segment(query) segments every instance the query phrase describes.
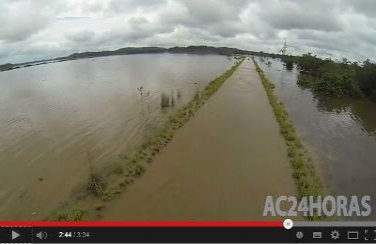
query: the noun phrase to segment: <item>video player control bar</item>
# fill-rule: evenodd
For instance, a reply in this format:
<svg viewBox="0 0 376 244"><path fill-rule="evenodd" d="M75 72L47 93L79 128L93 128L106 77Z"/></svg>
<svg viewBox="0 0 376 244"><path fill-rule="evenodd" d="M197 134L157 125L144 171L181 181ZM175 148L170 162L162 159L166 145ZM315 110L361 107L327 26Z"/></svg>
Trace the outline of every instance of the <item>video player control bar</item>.
<svg viewBox="0 0 376 244"><path fill-rule="evenodd" d="M327 226L323 226L324 222L319 225L311 225L312 221L306 224L299 222L295 222L291 228L287 228L281 224L279 227L274 224L260 226L254 225L231 225L219 224L215 226L205 225L198 226L188 225L176 225L172 226L164 225L137 226L123 225L107 225L83 226L84 224L77 226L35 226L11 227L13 226L0 227L0 243L108 243L290 243L294 242L301 243L376 243L376 226L371 223L368 225L348 222L346 226L343 224L335 225L328 221Z"/></svg>

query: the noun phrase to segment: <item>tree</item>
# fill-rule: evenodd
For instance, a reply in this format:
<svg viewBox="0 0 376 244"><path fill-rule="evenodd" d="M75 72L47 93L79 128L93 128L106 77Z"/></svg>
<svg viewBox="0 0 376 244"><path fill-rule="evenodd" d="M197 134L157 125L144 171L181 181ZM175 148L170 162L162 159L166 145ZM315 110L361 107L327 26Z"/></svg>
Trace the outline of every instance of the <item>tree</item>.
<svg viewBox="0 0 376 244"><path fill-rule="evenodd" d="M368 60L364 61L362 67L361 67L357 69L355 77L359 84L360 88L366 96L368 96L372 99L376 100L376 64L371 63L370 60L366 59Z"/></svg>

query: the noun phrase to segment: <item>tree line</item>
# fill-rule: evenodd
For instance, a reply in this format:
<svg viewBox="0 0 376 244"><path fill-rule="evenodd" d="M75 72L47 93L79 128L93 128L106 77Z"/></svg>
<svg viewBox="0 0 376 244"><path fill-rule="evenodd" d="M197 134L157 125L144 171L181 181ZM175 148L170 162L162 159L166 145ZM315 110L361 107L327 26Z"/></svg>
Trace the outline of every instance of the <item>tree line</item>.
<svg viewBox="0 0 376 244"><path fill-rule="evenodd" d="M328 58L326 59L322 59L310 53L308 53L301 56L284 56L281 58L287 69L292 69L295 63L300 73L299 75L298 84L301 85L311 87L315 92L326 95L341 97L341 96L362 97L366 97L376 101L376 64L370 62L370 60L367 60L362 63L352 62L345 58L340 62Z"/></svg>

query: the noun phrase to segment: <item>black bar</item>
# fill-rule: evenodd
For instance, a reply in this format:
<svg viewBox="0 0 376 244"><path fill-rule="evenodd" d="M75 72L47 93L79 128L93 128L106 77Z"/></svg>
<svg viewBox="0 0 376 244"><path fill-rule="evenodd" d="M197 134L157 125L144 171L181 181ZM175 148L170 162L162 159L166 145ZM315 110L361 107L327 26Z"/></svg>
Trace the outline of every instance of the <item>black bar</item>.
<svg viewBox="0 0 376 244"><path fill-rule="evenodd" d="M295 227L289 230L280 227L272 227L268 228L264 227L18 227L14 228L10 227L2 227L0 230L0 242L3 243L107 243L294 243L292 242L304 243L376 243L376 227ZM12 240L12 230L14 235L16 238Z"/></svg>

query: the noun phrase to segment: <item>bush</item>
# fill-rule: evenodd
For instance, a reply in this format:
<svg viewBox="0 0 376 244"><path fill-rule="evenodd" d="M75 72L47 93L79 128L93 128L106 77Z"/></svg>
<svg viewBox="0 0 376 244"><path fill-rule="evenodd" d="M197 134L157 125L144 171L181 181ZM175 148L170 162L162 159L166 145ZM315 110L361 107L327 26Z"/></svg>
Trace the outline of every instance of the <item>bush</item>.
<svg viewBox="0 0 376 244"><path fill-rule="evenodd" d="M332 96L338 96L336 97L347 96L358 97L362 95L362 94L358 85L354 78L347 74L341 74L329 71L324 73L320 78L318 78L316 82L314 81L313 85L314 91L315 91L321 94Z"/></svg>
<svg viewBox="0 0 376 244"><path fill-rule="evenodd" d="M360 97L365 95L373 99L375 98L376 82L376 65L371 63L367 60L361 68L357 63L350 63L347 59L343 59L342 62L336 62L330 59L323 60L316 57L309 53L298 58L298 67L300 71L300 75L298 80L298 84L304 86L313 88L315 92L326 95L339 97L344 96Z"/></svg>
<svg viewBox="0 0 376 244"><path fill-rule="evenodd" d="M319 71L320 66L322 66L324 62L324 61L314 56L310 53L306 54L303 54L301 58L300 58L298 62L298 66L299 70L304 72L309 73L316 76L317 75L319 75L318 71Z"/></svg>
<svg viewBox="0 0 376 244"><path fill-rule="evenodd" d="M293 57L287 56L286 56L282 58L282 62L283 62L286 69L286 70L290 70L289 71L293 70L294 62L294 61Z"/></svg>
<svg viewBox="0 0 376 244"><path fill-rule="evenodd" d="M368 61L370 60L368 60L364 62L362 67L357 69L356 72L356 76L355 74L356 79L359 83L359 86L363 93L373 99L376 99L376 64L373 64Z"/></svg>

